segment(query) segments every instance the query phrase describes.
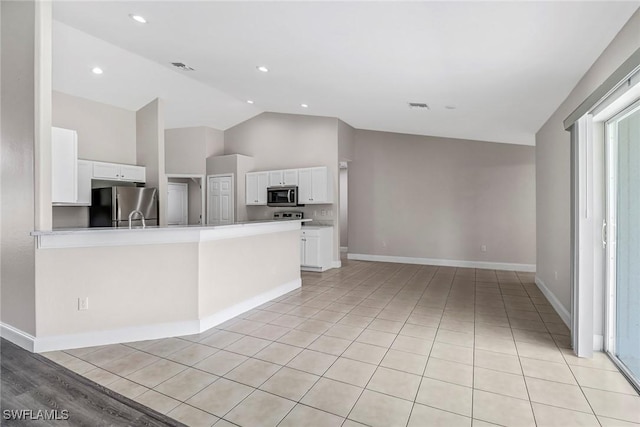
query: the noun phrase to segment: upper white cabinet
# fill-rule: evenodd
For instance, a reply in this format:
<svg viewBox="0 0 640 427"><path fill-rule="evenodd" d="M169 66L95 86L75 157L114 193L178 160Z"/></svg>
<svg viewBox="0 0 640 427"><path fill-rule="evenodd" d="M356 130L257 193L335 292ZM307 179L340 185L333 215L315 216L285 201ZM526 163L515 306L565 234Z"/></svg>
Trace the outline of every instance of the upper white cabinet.
<svg viewBox="0 0 640 427"><path fill-rule="evenodd" d="M52 203L76 203L78 196L78 176L77 143L77 132L73 130L52 127Z"/></svg>
<svg viewBox="0 0 640 427"><path fill-rule="evenodd" d="M323 167L306 168L298 170L298 202L301 204L328 204L333 203L332 192L332 181L329 176L328 168L325 166Z"/></svg>
<svg viewBox="0 0 640 427"><path fill-rule="evenodd" d="M287 170L283 170L269 171L269 186L297 186L299 181L298 180L298 169L291 169Z"/></svg>
<svg viewBox="0 0 640 427"><path fill-rule="evenodd" d="M246 205L267 205L267 189L269 182L269 172L254 172L246 174Z"/></svg>
<svg viewBox="0 0 640 427"><path fill-rule="evenodd" d="M93 162L93 170L92 179L110 180L136 182L142 183L146 182L146 168L141 166L119 164L100 162Z"/></svg>

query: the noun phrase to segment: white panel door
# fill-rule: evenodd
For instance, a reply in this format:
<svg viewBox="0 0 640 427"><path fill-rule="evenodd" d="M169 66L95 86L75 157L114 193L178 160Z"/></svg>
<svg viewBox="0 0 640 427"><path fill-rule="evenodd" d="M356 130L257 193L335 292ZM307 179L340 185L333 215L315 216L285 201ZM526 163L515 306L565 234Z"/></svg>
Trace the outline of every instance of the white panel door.
<svg viewBox="0 0 640 427"><path fill-rule="evenodd" d="M183 183L168 183L167 200L167 220L169 225L188 225L188 185Z"/></svg>
<svg viewBox="0 0 640 427"><path fill-rule="evenodd" d="M234 222L234 210L233 187L233 176L210 176L208 179L208 224L215 225L226 224L230 224Z"/></svg>

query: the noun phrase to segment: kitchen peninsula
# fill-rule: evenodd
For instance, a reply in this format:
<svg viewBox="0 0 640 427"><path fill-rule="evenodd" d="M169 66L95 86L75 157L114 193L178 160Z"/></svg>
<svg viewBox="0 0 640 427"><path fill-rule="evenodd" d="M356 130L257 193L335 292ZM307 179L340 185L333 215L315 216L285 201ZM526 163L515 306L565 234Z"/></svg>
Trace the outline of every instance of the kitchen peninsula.
<svg viewBox="0 0 640 427"><path fill-rule="evenodd" d="M35 352L109 344L199 333L270 300L300 287L300 229L302 220L260 221L215 226L157 227L141 229L77 229L34 232L36 240L36 325L38 333L33 342Z"/></svg>

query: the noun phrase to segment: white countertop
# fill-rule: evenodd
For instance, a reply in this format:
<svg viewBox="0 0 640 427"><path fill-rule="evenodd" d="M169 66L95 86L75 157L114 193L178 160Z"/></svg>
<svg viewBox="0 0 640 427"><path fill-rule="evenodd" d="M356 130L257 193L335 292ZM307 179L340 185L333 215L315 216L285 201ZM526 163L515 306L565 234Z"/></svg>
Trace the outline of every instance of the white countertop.
<svg viewBox="0 0 640 427"><path fill-rule="evenodd" d="M213 225L182 225L162 226L134 227L130 229L126 227L115 228L111 227L70 228L65 228L42 231L38 230L31 232L31 236L66 235L70 234L101 233L135 232L174 231L193 231L217 229L230 228L236 228L266 224L274 224L290 222L298 222L303 223L313 221L310 219L293 219L289 220L260 220L236 222L231 224ZM322 226L313 226L317 228Z"/></svg>
<svg viewBox="0 0 640 427"><path fill-rule="evenodd" d="M37 249L58 249L56 248L122 246L160 244L191 243L230 239L264 234L293 231L299 231L302 223L309 220L276 220L239 222L234 224L195 226L157 226L142 228L97 228L63 229L47 231L35 231L31 233L36 239Z"/></svg>

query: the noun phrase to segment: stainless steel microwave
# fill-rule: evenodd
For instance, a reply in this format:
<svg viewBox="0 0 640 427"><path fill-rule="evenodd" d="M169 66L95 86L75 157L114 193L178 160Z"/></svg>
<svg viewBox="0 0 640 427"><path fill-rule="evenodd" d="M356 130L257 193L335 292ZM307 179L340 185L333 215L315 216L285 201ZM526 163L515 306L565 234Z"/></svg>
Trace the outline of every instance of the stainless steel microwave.
<svg viewBox="0 0 640 427"><path fill-rule="evenodd" d="M275 187L267 187L267 205L274 207L289 207L298 206L298 186L277 186Z"/></svg>

